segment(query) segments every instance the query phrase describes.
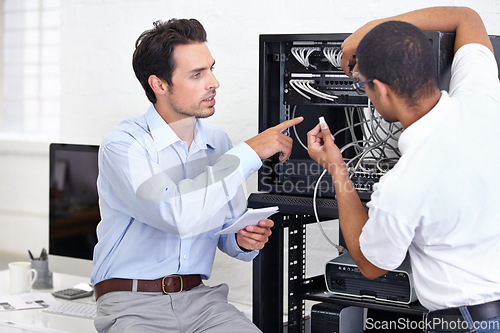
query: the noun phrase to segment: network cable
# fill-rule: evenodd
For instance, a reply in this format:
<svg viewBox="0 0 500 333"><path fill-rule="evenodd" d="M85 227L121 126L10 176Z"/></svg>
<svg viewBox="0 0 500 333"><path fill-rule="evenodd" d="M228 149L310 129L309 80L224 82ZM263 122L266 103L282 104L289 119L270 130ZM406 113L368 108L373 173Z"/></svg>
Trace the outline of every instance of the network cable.
<svg viewBox="0 0 500 333"><path fill-rule="evenodd" d="M315 51L320 50L316 47L292 47L291 50L292 55L295 57L298 62L302 64L305 68L314 67L315 69L315 66L311 65L309 61L309 56Z"/></svg>
<svg viewBox="0 0 500 333"><path fill-rule="evenodd" d="M317 190L319 186L320 182L322 178L325 174L327 170L328 169L324 169L322 173L319 177L316 183L313 194L313 209L316 221L318 223L320 231L327 241L335 248L336 248L340 255L344 253L346 251L344 247L339 244L337 244L331 240L324 230L319 218L317 210L316 201Z"/></svg>
<svg viewBox="0 0 500 333"><path fill-rule="evenodd" d="M324 48L323 49L323 53L326 59L334 66L338 69L340 70L341 69L341 65L342 55L343 53L340 47L326 47Z"/></svg>
<svg viewBox="0 0 500 333"><path fill-rule="evenodd" d="M345 107L344 110L346 118L347 126L335 132L334 137L343 132L347 131L351 137L351 141L339 149L342 154L348 149L352 148L355 152L355 156L345 162L351 178L361 172L382 175L388 171L391 167L385 168L381 167L381 163L386 163L390 166L394 164L401 155L397 146L398 136L403 130L401 124L397 123L386 123L377 111L371 106L369 101L367 112L361 107ZM313 209L316 220L325 239L341 253L346 250L343 247L337 244L330 239L324 230L319 220L316 201L318 188L322 178L327 171L325 168L315 184L313 195ZM293 130L298 142L304 149L308 149L299 136L294 125ZM362 137L358 138L355 130L356 126L361 128ZM292 111L292 118L295 118L296 110L297 106L295 105ZM357 114L358 122L354 119Z"/></svg>
<svg viewBox="0 0 500 333"><path fill-rule="evenodd" d="M308 149L308 147L303 143L298 134L296 129L296 125L294 124L292 127L294 133L297 140L302 147L307 151ZM292 120L293 118L294 120L295 116L297 105L294 105L292 112Z"/></svg>
<svg viewBox="0 0 500 333"><path fill-rule="evenodd" d="M327 94L320 91L310 86L316 82L310 79L291 79L289 82L290 86L298 93L307 99L312 100L310 96L306 94L306 92L312 95L331 101L335 101L338 97L338 96Z"/></svg>

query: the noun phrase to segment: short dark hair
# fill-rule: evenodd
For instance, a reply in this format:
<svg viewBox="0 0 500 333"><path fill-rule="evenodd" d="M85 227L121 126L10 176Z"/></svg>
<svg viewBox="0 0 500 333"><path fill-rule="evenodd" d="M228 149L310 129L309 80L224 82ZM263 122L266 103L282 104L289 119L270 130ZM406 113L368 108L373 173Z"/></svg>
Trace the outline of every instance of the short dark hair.
<svg viewBox="0 0 500 333"><path fill-rule="evenodd" d="M409 106L413 106L418 103L418 99L430 95L437 87L437 79L436 60L433 55L430 41L420 29L409 23L398 21L388 21L377 26L367 33L358 46L356 54L359 72L368 79L377 79L386 84L399 96L405 99Z"/></svg>
<svg viewBox="0 0 500 333"><path fill-rule="evenodd" d="M155 75L164 80L170 85L172 84L172 74L175 68L175 61L173 55L176 46L202 42L206 42L206 32L201 23L195 19L170 19L168 22L156 21L153 28L142 33L137 40L135 44L135 51L133 55L133 68L136 76L143 87L150 102L156 104L156 97L152 89L149 85L148 80L151 75Z"/></svg>

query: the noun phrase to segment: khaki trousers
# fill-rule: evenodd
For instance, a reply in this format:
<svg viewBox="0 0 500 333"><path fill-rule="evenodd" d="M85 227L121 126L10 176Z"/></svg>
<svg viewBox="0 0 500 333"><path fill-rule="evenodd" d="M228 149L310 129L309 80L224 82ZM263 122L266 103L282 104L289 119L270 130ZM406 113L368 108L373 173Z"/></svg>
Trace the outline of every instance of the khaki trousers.
<svg viewBox="0 0 500 333"><path fill-rule="evenodd" d="M99 297L97 304L97 315L93 323L99 333L139 333L174 332L185 333L204 332L208 333L227 332L250 333L261 332L243 313L227 302L228 287L225 283L211 288L202 284L188 291L170 294L133 292L112 292Z"/></svg>

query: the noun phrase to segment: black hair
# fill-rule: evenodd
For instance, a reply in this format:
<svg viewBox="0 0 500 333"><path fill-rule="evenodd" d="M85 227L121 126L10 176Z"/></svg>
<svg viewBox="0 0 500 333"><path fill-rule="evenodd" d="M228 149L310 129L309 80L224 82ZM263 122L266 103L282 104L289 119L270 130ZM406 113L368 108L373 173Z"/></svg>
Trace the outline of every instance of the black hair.
<svg viewBox="0 0 500 333"><path fill-rule="evenodd" d="M415 106L420 98L430 95L437 86L437 78L436 60L433 55L430 41L420 29L409 23L398 21L388 21L377 26L367 33L358 46L356 54L359 72L367 79L377 79L386 84L399 96L403 98L409 106Z"/></svg>
<svg viewBox="0 0 500 333"><path fill-rule="evenodd" d="M154 75L164 80L170 85L173 72L175 68L174 52L176 45L184 45L202 42L206 42L206 32L201 23L195 19L170 19L168 22L156 21L153 28L142 33L136 41L132 64L136 76L143 87L150 102L156 104L156 97L148 82L149 76Z"/></svg>

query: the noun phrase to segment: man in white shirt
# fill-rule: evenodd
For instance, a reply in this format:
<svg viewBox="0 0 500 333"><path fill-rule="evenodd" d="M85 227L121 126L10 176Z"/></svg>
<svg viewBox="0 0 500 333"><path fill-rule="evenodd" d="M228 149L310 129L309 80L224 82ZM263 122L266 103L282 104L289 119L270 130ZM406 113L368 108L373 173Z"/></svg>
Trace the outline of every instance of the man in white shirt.
<svg viewBox="0 0 500 333"><path fill-rule="evenodd" d="M398 267L409 251L417 294L421 303L430 310L427 330L445 332L457 327L461 331L500 332L500 214L497 201L500 178L488 176L487 170L494 170L500 163L500 155L490 149L500 144L497 126L500 120L500 88L497 65L489 37L479 15L469 8L434 7L369 22L344 41L342 67L347 74L360 79L355 87L364 90L382 117L389 122L399 121L405 129L398 142L402 155L395 167L385 175L375 187L367 214L352 184L342 156L332 137L327 125L317 126L308 133L309 155L327 168L334 180L342 231L348 250L365 277L375 278ZM456 33L449 94L439 90L436 81L436 67L430 44L421 31L451 31Z"/></svg>
<svg viewBox="0 0 500 333"><path fill-rule="evenodd" d="M303 120L299 118L289 120L267 130L252 138L233 147L226 133L203 120L214 113L216 90L220 85L213 73L214 60L206 44L206 31L197 20L173 19L165 23L156 22L154 28L143 33L137 41L133 61L134 70L151 104L145 115L123 121L103 139L99 152L99 169L98 186L101 221L97 228L98 242L94 251L94 270L92 275L98 307L95 325L99 332L231 332L260 332L237 308L227 302L228 289L226 284L212 287L206 286L201 281L210 277L215 254L217 248L231 256L244 261L251 261L264 246L271 234L272 220L264 219L233 234L216 235L225 226L233 223L247 208L242 186L246 179L261 167L261 161L279 152L282 163L291 155L292 139L281 132Z"/></svg>

